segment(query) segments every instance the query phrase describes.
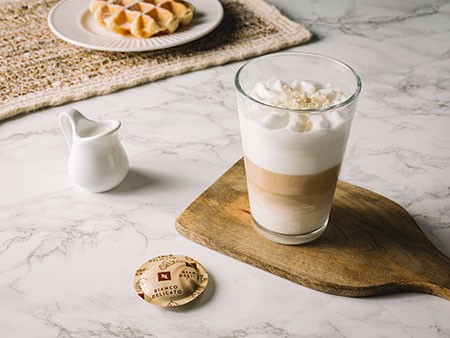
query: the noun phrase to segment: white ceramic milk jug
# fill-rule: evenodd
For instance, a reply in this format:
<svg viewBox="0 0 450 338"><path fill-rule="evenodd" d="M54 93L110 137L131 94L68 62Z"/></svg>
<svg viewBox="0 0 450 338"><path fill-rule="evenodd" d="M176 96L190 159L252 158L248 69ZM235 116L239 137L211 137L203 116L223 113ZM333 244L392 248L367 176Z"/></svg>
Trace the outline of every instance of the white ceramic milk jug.
<svg viewBox="0 0 450 338"><path fill-rule="evenodd" d="M120 121L110 120L101 122L91 121L81 114L78 110L70 109L59 114L59 123L70 149L70 154L68 166L69 174L74 183L91 192L103 192L111 189L117 186L126 177L129 168L129 164L127 156L118 138L118 130L121 124Z"/></svg>

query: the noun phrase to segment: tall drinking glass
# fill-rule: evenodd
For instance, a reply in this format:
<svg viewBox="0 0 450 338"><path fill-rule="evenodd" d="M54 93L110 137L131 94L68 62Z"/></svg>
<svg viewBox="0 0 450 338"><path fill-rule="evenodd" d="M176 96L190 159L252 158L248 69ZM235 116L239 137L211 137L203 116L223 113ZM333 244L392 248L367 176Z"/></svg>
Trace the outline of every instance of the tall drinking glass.
<svg viewBox="0 0 450 338"><path fill-rule="evenodd" d="M329 57L316 54L295 52L274 54L251 60L242 66L235 75L235 83L241 135L244 156L249 201L254 226L258 232L273 241L285 244L299 244L311 241L319 237L324 231L327 225L338 178L357 102L361 89L361 80L355 71L345 63Z"/></svg>

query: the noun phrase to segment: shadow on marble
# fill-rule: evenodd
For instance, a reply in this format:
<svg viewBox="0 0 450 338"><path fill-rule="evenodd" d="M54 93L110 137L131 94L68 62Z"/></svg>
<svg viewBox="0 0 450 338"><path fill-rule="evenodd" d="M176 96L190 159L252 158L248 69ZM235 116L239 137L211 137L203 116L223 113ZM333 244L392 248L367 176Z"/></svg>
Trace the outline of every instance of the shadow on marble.
<svg viewBox="0 0 450 338"><path fill-rule="evenodd" d="M348 300L349 302L362 303L369 303L376 302L374 303L383 302L396 302L404 300L409 301L415 301L416 298L432 297L436 300L446 302L446 300L437 296L425 293L409 291L398 291L400 292L379 295L358 297L351 297L333 294L328 294L337 299L339 298L344 300Z"/></svg>
<svg viewBox="0 0 450 338"><path fill-rule="evenodd" d="M179 182L176 178L156 172L152 172L144 169L138 168L130 168L127 176L117 187L113 189L108 192L114 195L121 195L125 194L134 193L138 191L144 191L150 189L164 189L175 188L181 186L183 182Z"/></svg>
<svg viewBox="0 0 450 338"><path fill-rule="evenodd" d="M381 295L365 297L357 298L366 301L373 301L377 302L382 301L390 302L394 301L394 302L398 301L402 299L406 299L408 298L412 300L416 297L433 297L437 299L443 300L442 298L429 294L417 292L407 291L403 291L405 292L397 292L397 293Z"/></svg>

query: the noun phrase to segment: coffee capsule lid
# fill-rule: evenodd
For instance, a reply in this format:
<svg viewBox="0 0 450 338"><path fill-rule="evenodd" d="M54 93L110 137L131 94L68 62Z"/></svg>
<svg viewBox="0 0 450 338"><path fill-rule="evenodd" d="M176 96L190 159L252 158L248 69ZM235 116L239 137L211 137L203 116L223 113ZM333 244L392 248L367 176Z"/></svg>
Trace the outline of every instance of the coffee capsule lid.
<svg viewBox="0 0 450 338"><path fill-rule="evenodd" d="M139 296L148 302L159 306L168 307L176 307L190 302L196 298L203 292L207 285L208 281L208 276L206 271L202 265L194 259L187 256L169 254L155 257L146 262L136 271L134 279L134 286L135 290Z"/></svg>

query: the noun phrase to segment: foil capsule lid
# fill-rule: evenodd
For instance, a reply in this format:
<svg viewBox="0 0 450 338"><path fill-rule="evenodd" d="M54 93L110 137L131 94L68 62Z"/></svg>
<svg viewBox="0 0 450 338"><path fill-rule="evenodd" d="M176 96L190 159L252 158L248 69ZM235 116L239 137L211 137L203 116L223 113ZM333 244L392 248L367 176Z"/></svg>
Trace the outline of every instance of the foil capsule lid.
<svg viewBox="0 0 450 338"><path fill-rule="evenodd" d="M146 262L136 270L134 280L134 286L135 290L139 296L148 302L159 306L168 307L176 307L190 302L199 296L206 288L208 281L208 276L206 271L202 265L194 259L187 256L169 254L155 257Z"/></svg>

